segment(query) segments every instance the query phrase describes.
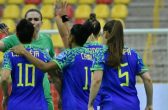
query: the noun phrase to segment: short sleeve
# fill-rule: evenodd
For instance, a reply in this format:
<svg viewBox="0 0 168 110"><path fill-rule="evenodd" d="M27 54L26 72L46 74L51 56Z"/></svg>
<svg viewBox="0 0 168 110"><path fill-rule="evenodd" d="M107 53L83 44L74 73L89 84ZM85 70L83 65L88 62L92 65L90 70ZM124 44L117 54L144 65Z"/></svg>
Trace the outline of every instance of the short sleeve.
<svg viewBox="0 0 168 110"><path fill-rule="evenodd" d="M147 65L146 67L142 59L138 53L137 54L137 60L138 58L137 63L137 68L138 72L137 70L138 75L142 74L148 71Z"/></svg>
<svg viewBox="0 0 168 110"><path fill-rule="evenodd" d="M5 53L3 58L2 69L5 69L12 70L11 62L9 56L9 52L5 52Z"/></svg>
<svg viewBox="0 0 168 110"><path fill-rule="evenodd" d="M52 59L50 55L46 52L44 52L45 63L46 62L50 62Z"/></svg>
<svg viewBox="0 0 168 110"><path fill-rule="evenodd" d="M11 35L9 36L8 36L2 39L3 44L4 42L4 47L3 52L4 52L16 45L19 44L19 40L17 39L16 35Z"/></svg>
<svg viewBox="0 0 168 110"><path fill-rule="evenodd" d="M59 55L55 57L53 61L57 63L60 68L61 69L62 69L70 64L74 61L75 54L76 53L71 50L71 49L67 49L65 50L59 54Z"/></svg>
<svg viewBox="0 0 168 110"><path fill-rule="evenodd" d="M103 70L104 66L104 49L96 49L96 50L93 54L94 58L92 68L91 66L91 71L102 70Z"/></svg>

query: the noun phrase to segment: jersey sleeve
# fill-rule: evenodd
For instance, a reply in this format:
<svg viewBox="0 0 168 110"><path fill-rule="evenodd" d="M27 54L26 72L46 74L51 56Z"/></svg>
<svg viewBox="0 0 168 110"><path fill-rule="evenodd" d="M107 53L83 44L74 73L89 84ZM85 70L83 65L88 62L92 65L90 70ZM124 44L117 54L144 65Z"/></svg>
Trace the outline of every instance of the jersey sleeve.
<svg viewBox="0 0 168 110"><path fill-rule="evenodd" d="M137 62L137 75L140 75L148 71L148 68L147 67L144 63L142 59L138 53L134 50L133 49L135 56L136 54Z"/></svg>
<svg viewBox="0 0 168 110"><path fill-rule="evenodd" d="M56 63L58 64L56 65L58 65L60 69L62 69L67 66L73 62L74 58L75 55L73 51L70 50L72 49L67 49L65 50L59 54L59 55L55 57L53 61Z"/></svg>
<svg viewBox="0 0 168 110"><path fill-rule="evenodd" d="M53 60L52 59L50 55L46 52L44 52L44 54L45 62L49 62Z"/></svg>
<svg viewBox="0 0 168 110"><path fill-rule="evenodd" d="M9 56L9 52L5 52L5 53L3 58L2 69L5 69L12 70L11 62Z"/></svg>
<svg viewBox="0 0 168 110"><path fill-rule="evenodd" d="M3 52L4 52L16 45L19 44L19 40L17 39L16 35L12 35L8 36L2 39L2 41L4 44Z"/></svg>
<svg viewBox="0 0 168 110"><path fill-rule="evenodd" d="M104 66L104 53L105 49L101 48L103 49L95 49L97 50L93 53L92 53L94 58L92 68L91 66L91 71L103 70Z"/></svg>

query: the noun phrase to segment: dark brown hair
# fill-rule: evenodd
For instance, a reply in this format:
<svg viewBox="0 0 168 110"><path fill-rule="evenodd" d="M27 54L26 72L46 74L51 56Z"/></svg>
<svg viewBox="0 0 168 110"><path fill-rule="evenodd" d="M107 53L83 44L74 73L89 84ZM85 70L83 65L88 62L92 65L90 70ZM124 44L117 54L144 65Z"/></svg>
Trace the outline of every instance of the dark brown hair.
<svg viewBox="0 0 168 110"><path fill-rule="evenodd" d="M96 18L96 14L95 13L91 13L89 19L86 20L84 24L87 24L85 23L91 22L93 28L93 32L92 32L95 38L97 38L99 34L101 27L100 23Z"/></svg>
<svg viewBox="0 0 168 110"><path fill-rule="evenodd" d="M91 22L88 22L82 25L83 24L77 24L73 25L73 27L71 29L71 34L74 36L76 44L80 46L83 46L86 41L87 41L88 37L92 34L93 30L93 28Z"/></svg>
<svg viewBox="0 0 168 110"><path fill-rule="evenodd" d="M30 9L26 12L25 16L25 20L26 18L28 13L31 12L35 12L39 13L39 14L42 22L43 17L41 12L37 9Z"/></svg>
<svg viewBox="0 0 168 110"><path fill-rule="evenodd" d="M105 25L103 29L103 31L107 31L109 34L110 35L108 39L107 38L108 53L109 57L108 55L108 61L107 59L106 64L110 66L115 68L119 67L122 59L122 55L124 46L124 39L123 28L122 23L118 20L110 20L112 21L108 21Z"/></svg>
<svg viewBox="0 0 168 110"><path fill-rule="evenodd" d="M27 43L31 43L33 37L34 31L34 27L32 23L25 19L21 19L18 24L17 23L16 30L17 36L20 42L24 44Z"/></svg>

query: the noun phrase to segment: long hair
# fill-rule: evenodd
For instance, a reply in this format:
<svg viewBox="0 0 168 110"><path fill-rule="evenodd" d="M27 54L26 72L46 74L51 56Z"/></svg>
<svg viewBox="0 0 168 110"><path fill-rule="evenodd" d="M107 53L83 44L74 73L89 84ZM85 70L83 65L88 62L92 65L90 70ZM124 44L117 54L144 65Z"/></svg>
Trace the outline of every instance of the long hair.
<svg viewBox="0 0 168 110"><path fill-rule="evenodd" d="M109 55L107 60L106 63L108 65L115 68L119 67L122 59L122 55L124 46L124 39L123 28L122 23L118 20L112 20L108 22L107 22L104 27L103 30L103 31L107 31L109 34L109 38L107 40L108 51L108 55Z"/></svg>

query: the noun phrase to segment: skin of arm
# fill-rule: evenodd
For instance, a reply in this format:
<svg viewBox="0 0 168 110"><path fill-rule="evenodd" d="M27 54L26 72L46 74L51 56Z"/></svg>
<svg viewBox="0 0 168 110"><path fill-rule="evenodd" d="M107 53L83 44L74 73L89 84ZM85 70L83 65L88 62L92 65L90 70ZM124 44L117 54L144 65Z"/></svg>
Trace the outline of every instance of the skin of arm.
<svg viewBox="0 0 168 110"><path fill-rule="evenodd" d="M58 106L59 110L63 110L61 109L62 107L62 102L61 98L62 94L61 96L62 90L62 79L61 75L62 73L61 72L63 71L57 70L56 71L54 70L56 72L52 72L48 74L52 77L51 78L51 80L54 85L54 86L59 94ZM55 73L56 73L56 74L55 75ZM51 74L52 74L53 75L51 75Z"/></svg>
<svg viewBox="0 0 168 110"><path fill-rule="evenodd" d="M52 70L57 69L58 66L57 66L55 62L50 62L46 63L37 58L36 58L27 51L23 51L23 56L24 56L33 64L40 69L45 72L48 72Z"/></svg>
<svg viewBox="0 0 168 110"><path fill-rule="evenodd" d="M144 83L145 90L146 92L147 100L146 109L144 110L152 110L153 100L153 88L152 79L149 73L150 72L146 72L142 74L141 77Z"/></svg>
<svg viewBox="0 0 168 110"><path fill-rule="evenodd" d="M94 73L91 83L90 93L89 98L88 108L90 108L90 110L92 110L93 106L93 103L96 96L99 90L102 80L103 75L103 71L99 70L100 71L94 71Z"/></svg>
<svg viewBox="0 0 168 110"><path fill-rule="evenodd" d="M50 71L49 74L51 76L51 80L54 84L55 87L60 95L61 95L61 91L62 87L61 89L62 82L61 84L62 79L61 81L61 76L62 72L61 74L62 71L57 69L57 70Z"/></svg>
<svg viewBox="0 0 168 110"><path fill-rule="evenodd" d="M49 72L56 69L59 69L59 66L53 61L46 63L35 57L26 50L23 45L19 44L21 45L16 46L12 48L11 47L11 51L12 51L17 54L20 55L22 55L28 59L26 60L28 60L38 68L43 71L45 72Z"/></svg>
<svg viewBox="0 0 168 110"><path fill-rule="evenodd" d="M9 70L3 69L1 75L1 79L0 83L2 88L3 93L4 97L3 95L3 100L2 104L3 110L6 110L6 108L8 100L9 95L8 92L8 79L10 75L11 71L12 70Z"/></svg>
<svg viewBox="0 0 168 110"><path fill-rule="evenodd" d="M59 17L61 16L57 16L55 17L56 19L56 23L61 37L64 45L66 49L67 48L69 47L68 39L69 33L64 23L63 23L61 18Z"/></svg>
<svg viewBox="0 0 168 110"><path fill-rule="evenodd" d="M0 33L3 33L7 36L9 33L8 29L9 29L6 24L2 23L0 25ZM4 42L2 41L0 41L0 52L1 50L2 52L5 47Z"/></svg>
<svg viewBox="0 0 168 110"><path fill-rule="evenodd" d="M68 38L70 34L70 32L69 21L63 22L61 18L62 16L67 15L67 11L66 13L67 7L67 2L65 1L63 2L62 0L61 2L57 2L55 6L55 16L56 22L58 29L59 32L65 47L66 48L68 48L69 47Z"/></svg>
<svg viewBox="0 0 168 110"><path fill-rule="evenodd" d="M0 40L0 51L3 51L5 47L4 42Z"/></svg>

